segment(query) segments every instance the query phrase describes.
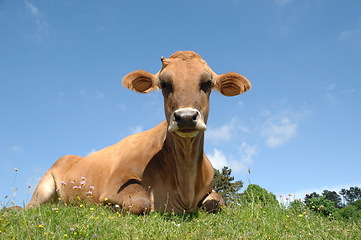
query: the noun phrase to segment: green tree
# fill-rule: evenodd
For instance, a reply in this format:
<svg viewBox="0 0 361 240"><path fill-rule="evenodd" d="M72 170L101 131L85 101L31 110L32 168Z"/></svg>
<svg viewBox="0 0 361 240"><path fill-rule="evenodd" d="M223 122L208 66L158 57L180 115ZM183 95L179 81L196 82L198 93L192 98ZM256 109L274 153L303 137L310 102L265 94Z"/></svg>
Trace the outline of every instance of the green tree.
<svg viewBox="0 0 361 240"><path fill-rule="evenodd" d="M226 166L223 166L221 173L218 169L214 169L215 175L214 173L213 186L214 191L222 196L226 205L228 205L236 200L239 200L241 195L240 190L243 186L243 181L239 181L233 182L235 178L231 176L231 174L232 170Z"/></svg>
<svg viewBox="0 0 361 240"><path fill-rule="evenodd" d="M326 196L322 195L324 196L315 197L311 197L313 198L309 199L309 204L307 204L307 206L309 209L322 214L327 217L334 214L337 210L333 201L326 199Z"/></svg>
<svg viewBox="0 0 361 240"><path fill-rule="evenodd" d="M279 204L277 200L275 195L271 192L268 192L266 189L262 188L258 185L254 184L250 184L247 188L242 195L242 201L248 202L261 203Z"/></svg>
<svg viewBox="0 0 361 240"><path fill-rule="evenodd" d="M336 217L343 219L354 221L360 221L361 217L361 212L355 205L349 204L349 205L339 210L335 217L338 218Z"/></svg>
<svg viewBox="0 0 361 240"><path fill-rule="evenodd" d="M340 193L345 199L348 203L348 204L352 204L356 201L360 199L361 199L361 188L357 187L350 187L350 189L349 190L345 189L341 189Z"/></svg>
<svg viewBox="0 0 361 240"><path fill-rule="evenodd" d="M355 201L354 205L357 209L361 211L361 199L360 199L356 201Z"/></svg>
<svg viewBox="0 0 361 240"><path fill-rule="evenodd" d="M314 192L310 194L306 194L305 199L306 206L307 205L309 205L311 201L309 201L313 198L317 198L321 196L315 192Z"/></svg>
<svg viewBox="0 0 361 240"><path fill-rule="evenodd" d="M322 194L324 197L325 195L325 199L332 200L330 201L334 202L336 208L341 208L342 206L341 197L337 194L338 193L334 191L324 190Z"/></svg>
<svg viewBox="0 0 361 240"><path fill-rule="evenodd" d="M345 203L346 199L345 197L346 193L346 189L341 189L339 193L342 197L343 201L342 203L342 207L345 207L346 205L346 201Z"/></svg>

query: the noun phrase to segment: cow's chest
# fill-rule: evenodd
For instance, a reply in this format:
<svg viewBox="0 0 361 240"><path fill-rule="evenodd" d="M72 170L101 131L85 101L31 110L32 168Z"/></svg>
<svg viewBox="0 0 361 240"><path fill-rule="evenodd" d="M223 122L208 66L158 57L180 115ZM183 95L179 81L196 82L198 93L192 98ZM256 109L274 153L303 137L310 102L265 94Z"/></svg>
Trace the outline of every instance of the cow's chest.
<svg viewBox="0 0 361 240"><path fill-rule="evenodd" d="M151 201L152 206L152 210L159 211L170 211L181 212L184 210L192 210L196 209L197 202L195 191L196 191L195 184L189 184L189 182L180 182L176 176L174 170L171 166L162 165L155 161L151 161L148 165L143 174L142 181L142 185L148 194ZM193 185L190 187L186 185Z"/></svg>

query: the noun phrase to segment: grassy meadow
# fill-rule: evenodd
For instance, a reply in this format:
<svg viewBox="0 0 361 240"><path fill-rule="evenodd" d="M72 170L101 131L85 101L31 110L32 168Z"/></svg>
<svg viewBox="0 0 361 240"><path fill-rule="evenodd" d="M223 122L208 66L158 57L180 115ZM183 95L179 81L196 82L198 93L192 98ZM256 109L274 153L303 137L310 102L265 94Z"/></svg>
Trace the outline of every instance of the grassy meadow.
<svg viewBox="0 0 361 240"><path fill-rule="evenodd" d="M361 221L341 221L325 217L306 208L290 208L273 204L257 203L253 201L226 207L219 213L215 214L205 212L201 210L191 214L152 213L139 216L126 213L120 214L105 206L95 205L89 203L75 206L54 204L49 203L29 210L1 210L0 215L0 239L90 239L94 238L105 239L361 239Z"/></svg>
<svg viewBox="0 0 361 240"><path fill-rule="evenodd" d="M49 203L26 210L12 207L15 203L6 197L1 203L0 212L0 239L91 239L95 238L104 239L361 239L361 218L353 219L344 219L330 215L327 219L322 212L314 212L301 203L299 199L292 201L288 198L287 202L280 205L275 198L269 198L272 194L259 187L249 188L244 193L244 197L238 199L217 213L207 213L203 210L199 210L193 213L185 213L181 214L152 212L147 214L138 216L125 212L119 213L114 211L111 207L93 204L89 201L65 205L61 201L57 204Z"/></svg>

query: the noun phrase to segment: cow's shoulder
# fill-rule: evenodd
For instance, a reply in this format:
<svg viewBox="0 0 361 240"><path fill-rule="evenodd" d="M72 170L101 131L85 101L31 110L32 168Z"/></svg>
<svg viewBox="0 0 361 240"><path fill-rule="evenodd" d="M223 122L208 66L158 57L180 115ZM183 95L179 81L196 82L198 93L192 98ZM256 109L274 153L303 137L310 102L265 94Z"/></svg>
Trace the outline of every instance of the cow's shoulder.
<svg viewBox="0 0 361 240"><path fill-rule="evenodd" d="M135 134L127 137L122 140L113 146L112 150L114 155L117 159L119 163L123 162L124 164L129 162L132 165L141 163L138 161L149 161L157 153L162 149L167 133L167 123L168 122L164 121L158 125L150 130Z"/></svg>
<svg viewBox="0 0 361 240"><path fill-rule="evenodd" d="M167 132L167 123L168 122L164 121L158 125L150 130L135 134L127 137L111 147L108 151L111 150L112 154L111 171L111 175L115 175L119 180L122 179L120 184L123 184L131 179L141 180L142 175L146 167L151 159L163 148L164 142L166 138Z"/></svg>
<svg viewBox="0 0 361 240"><path fill-rule="evenodd" d="M133 182L141 182L144 171L148 164L157 153L162 149L167 133L167 124L165 120L157 126L147 131L135 134L127 137L116 144L110 147L108 151L111 150L113 155L110 169L110 174L104 191L101 196L101 199L107 197L112 196L115 192L119 192L122 187L128 183Z"/></svg>

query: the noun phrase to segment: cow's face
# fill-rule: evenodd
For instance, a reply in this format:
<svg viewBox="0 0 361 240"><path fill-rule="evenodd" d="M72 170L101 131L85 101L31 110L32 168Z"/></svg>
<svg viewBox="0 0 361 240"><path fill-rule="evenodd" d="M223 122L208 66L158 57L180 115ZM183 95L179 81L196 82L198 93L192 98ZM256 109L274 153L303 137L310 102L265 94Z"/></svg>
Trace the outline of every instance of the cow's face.
<svg viewBox="0 0 361 240"><path fill-rule="evenodd" d="M168 59L162 58L163 68L155 75L141 70L130 73L123 80L123 85L128 88L143 93L149 92L154 89L161 89L164 97L164 107L169 131L183 138L192 138L196 136L201 132L205 131L209 110L209 97L212 89L218 89L223 95L230 96L238 95L246 91L251 87L249 81L242 76L236 73L228 73L219 76L212 71L201 57L193 52L177 52Z"/></svg>

